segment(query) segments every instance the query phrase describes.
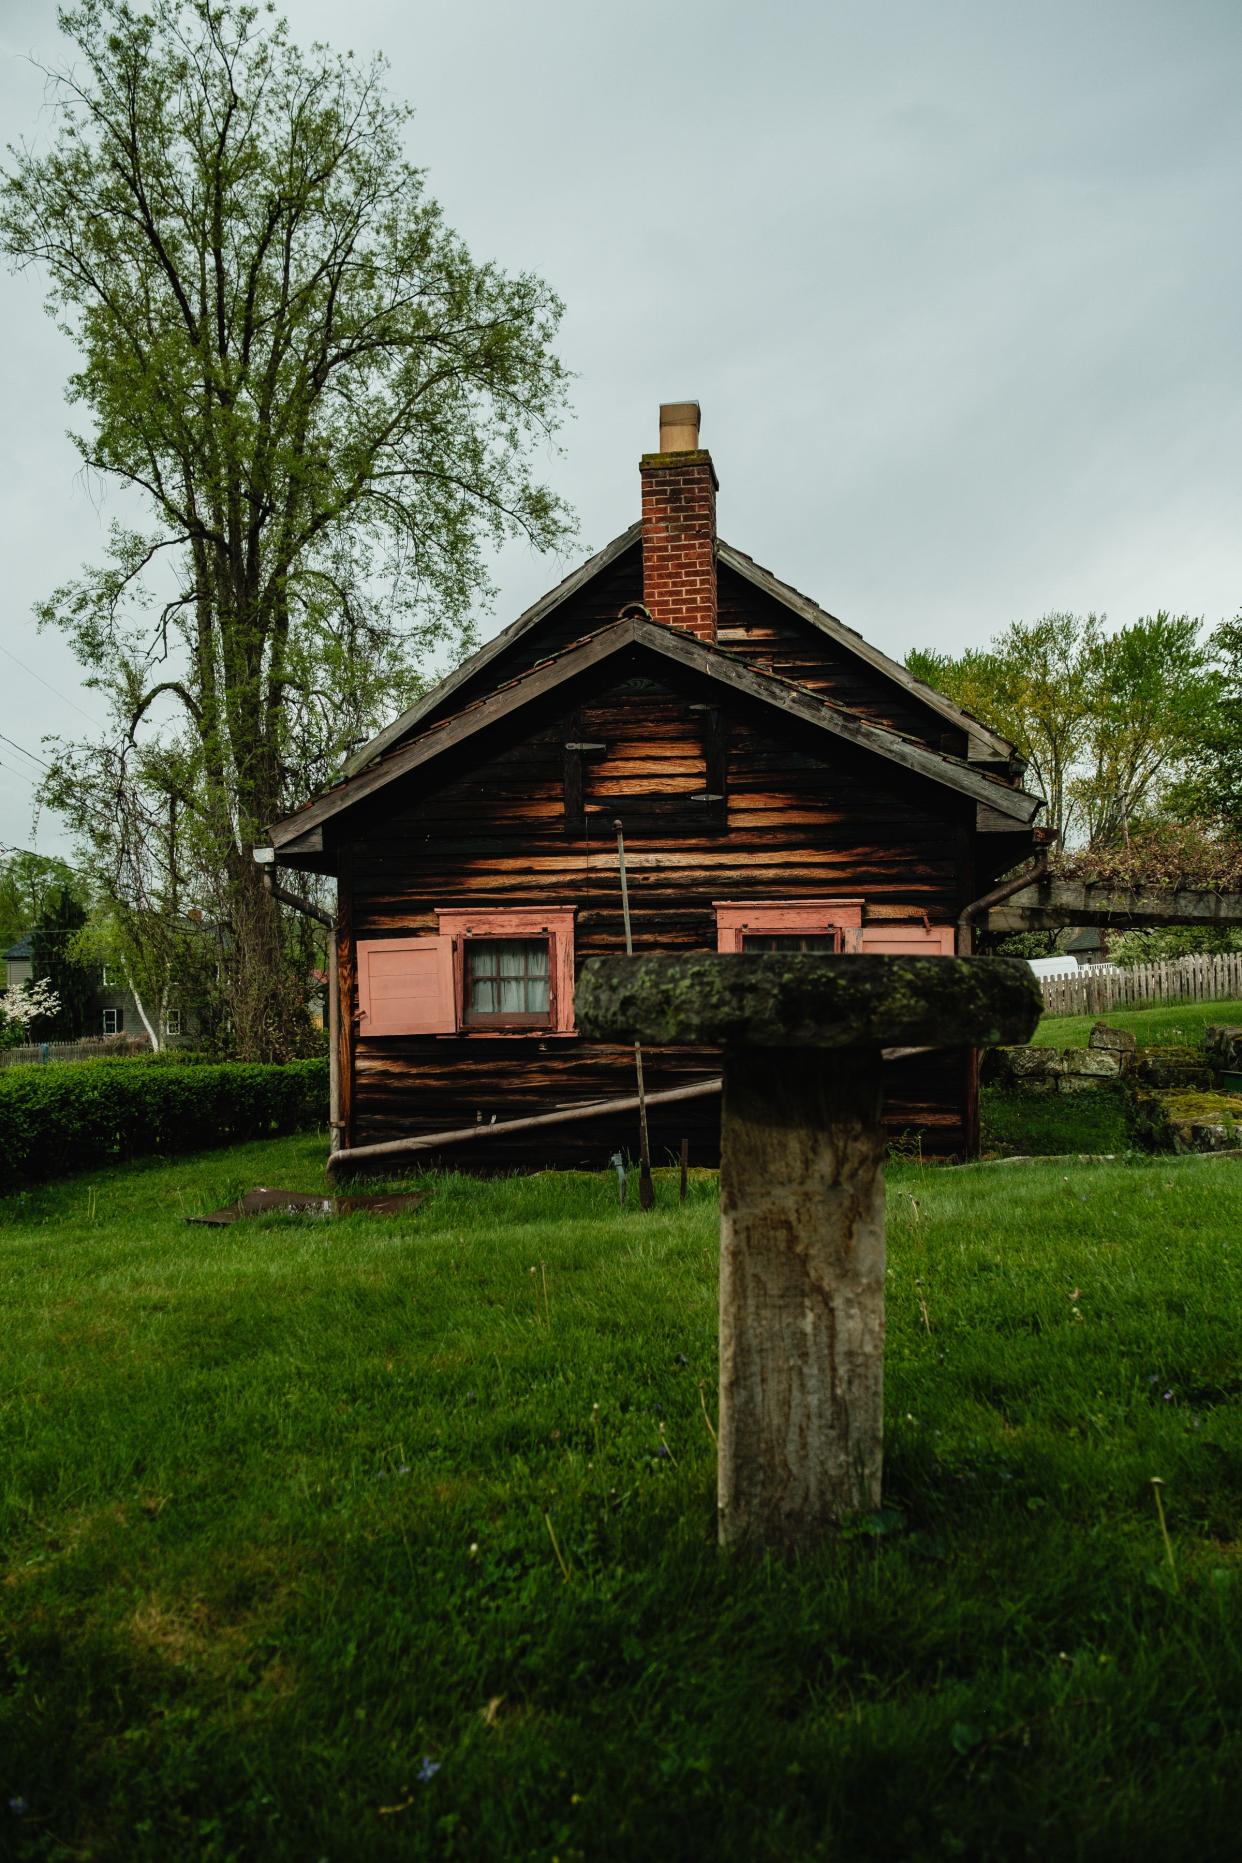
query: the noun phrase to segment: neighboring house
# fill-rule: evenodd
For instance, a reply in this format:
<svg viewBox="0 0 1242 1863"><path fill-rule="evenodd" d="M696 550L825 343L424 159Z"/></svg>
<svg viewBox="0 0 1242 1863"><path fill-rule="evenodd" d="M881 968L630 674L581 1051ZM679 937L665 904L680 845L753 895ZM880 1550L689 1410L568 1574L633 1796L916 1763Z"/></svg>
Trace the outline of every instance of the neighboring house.
<svg viewBox="0 0 1242 1863"><path fill-rule="evenodd" d="M90 1023L77 1032L74 1040L122 1035L141 1041L149 1039L134 995L114 969L104 966ZM30 981L33 975L33 937L28 934L5 952L6 983L8 987ZM166 1013L166 1035L173 1043L192 1031L191 1021L181 1007L171 1006Z"/></svg>
<svg viewBox="0 0 1242 1863"><path fill-rule="evenodd" d="M1108 951L1109 933L1106 927L1085 927L1074 932L1065 944L1065 952L1074 958L1078 966L1109 964Z"/></svg>
<svg viewBox="0 0 1242 1863"><path fill-rule="evenodd" d="M3 954L6 967L6 989L18 986L31 981L33 973L33 945L31 935L22 938Z"/></svg>
<svg viewBox="0 0 1242 1863"><path fill-rule="evenodd" d="M584 1040L574 1029L574 980L584 958L625 949L614 822L624 823L636 951L793 949L951 954L960 916L1043 839L1012 746L715 533L715 470L699 444L696 404L661 408L661 451L641 460L642 517L376 737L353 759L343 780L271 829L276 863L338 876L340 1006L335 1124L344 1147L470 1126L633 1093L633 1050ZM962 1049L908 1056L887 1066L886 1118L893 1134L918 1133L927 1152L966 1155L977 1146L976 1056ZM460 1155L481 1168L603 1162L618 1144L635 1149L635 1118L630 1114L494 1137ZM687 1135L696 1158L716 1156L719 1102L704 1097L651 1109L656 1161ZM648 1092L704 1081L719 1073L719 1056L699 1048L644 1051Z"/></svg>
<svg viewBox="0 0 1242 1863"><path fill-rule="evenodd" d="M97 997L99 1027L96 1032L106 1035L124 1035L139 1040L150 1040L150 1034L137 999L117 967L109 963L103 967ZM199 1032L199 1023L193 1009L178 1001L175 983L164 1011L162 1040L173 1047ZM154 1021L158 1013L158 1003L144 1000L143 1005L148 1019Z"/></svg>

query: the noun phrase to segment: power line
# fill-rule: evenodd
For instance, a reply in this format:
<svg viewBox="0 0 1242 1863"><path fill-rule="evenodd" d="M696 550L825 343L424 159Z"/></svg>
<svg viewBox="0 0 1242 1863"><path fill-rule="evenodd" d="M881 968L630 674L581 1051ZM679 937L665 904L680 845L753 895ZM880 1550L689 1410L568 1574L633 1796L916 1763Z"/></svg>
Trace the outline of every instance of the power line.
<svg viewBox="0 0 1242 1863"><path fill-rule="evenodd" d="M93 725L98 726L98 721L89 714L75 701L61 692L36 671L28 666L0 642L0 651L4 654L30 676L35 679L56 696L77 711Z"/></svg>
<svg viewBox="0 0 1242 1863"><path fill-rule="evenodd" d="M37 781L30 773L19 766L15 766L11 762L7 763L0 762L0 770L4 770L10 775L25 783L30 789L32 794L36 794L38 786Z"/></svg>
<svg viewBox="0 0 1242 1863"><path fill-rule="evenodd" d="M39 757L0 731L0 740L21 753L46 771L51 772L52 767Z"/></svg>

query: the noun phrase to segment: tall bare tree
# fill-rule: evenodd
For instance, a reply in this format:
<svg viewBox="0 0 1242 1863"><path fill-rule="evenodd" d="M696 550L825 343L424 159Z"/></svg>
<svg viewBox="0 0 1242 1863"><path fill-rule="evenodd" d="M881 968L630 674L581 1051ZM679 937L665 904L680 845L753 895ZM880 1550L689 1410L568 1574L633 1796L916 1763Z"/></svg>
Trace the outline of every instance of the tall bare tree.
<svg viewBox="0 0 1242 1863"><path fill-rule="evenodd" d="M128 789L118 822L164 821L171 798L182 814L182 853L205 908L225 929L227 993L238 1051L255 1056L292 1052L302 1040L304 988L251 854L269 822L338 768L344 753L418 689L430 648L468 640L470 603L485 587L487 546L517 532L544 549L564 536L567 514L529 468L531 443L554 432L564 407L565 376L552 348L562 306L541 280L472 261L403 152L409 111L385 93L382 63L363 67L318 45L303 55L281 22L235 0L151 0L142 12L116 0L84 0L58 16L76 59L48 77L59 117L49 150L12 149L0 196L0 243L15 262L44 268L51 312L82 352L68 395L84 417L75 439L87 468L125 488L127 521L114 523L108 558L50 596L40 619L66 629L89 680L110 699L115 727L108 744L67 748L48 795L98 847L101 796Z"/></svg>

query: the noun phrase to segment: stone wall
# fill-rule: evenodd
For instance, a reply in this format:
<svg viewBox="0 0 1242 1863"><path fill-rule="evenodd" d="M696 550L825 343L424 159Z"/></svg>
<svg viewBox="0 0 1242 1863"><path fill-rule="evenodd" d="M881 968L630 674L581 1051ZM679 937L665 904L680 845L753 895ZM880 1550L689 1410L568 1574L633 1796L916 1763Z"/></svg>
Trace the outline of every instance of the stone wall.
<svg viewBox="0 0 1242 1863"><path fill-rule="evenodd" d="M1086 1047L1059 1050L1047 1047L1023 1046L988 1050L984 1058L980 1077L985 1084L1019 1091L1071 1093L1114 1084L1135 1072L1138 1062L1135 1036L1097 1022Z"/></svg>

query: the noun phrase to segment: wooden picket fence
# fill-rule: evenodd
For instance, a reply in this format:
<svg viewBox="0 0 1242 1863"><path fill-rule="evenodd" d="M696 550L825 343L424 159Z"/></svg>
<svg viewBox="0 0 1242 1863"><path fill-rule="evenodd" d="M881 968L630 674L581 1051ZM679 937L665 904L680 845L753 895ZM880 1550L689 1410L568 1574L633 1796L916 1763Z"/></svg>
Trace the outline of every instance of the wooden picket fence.
<svg viewBox="0 0 1242 1863"><path fill-rule="evenodd" d="M1040 978L1046 1013L1058 1015L1100 1015L1121 1007L1147 1007L1166 1003L1205 1002L1242 999L1242 951L1209 955L1201 954L1118 969L1084 966L1074 975Z"/></svg>
<svg viewBox="0 0 1242 1863"><path fill-rule="evenodd" d="M121 1037L87 1038L77 1042L31 1043L0 1049L0 1068L22 1065L39 1065L51 1062L82 1061L108 1056L130 1056L149 1052L150 1042L144 1037Z"/></svg>

